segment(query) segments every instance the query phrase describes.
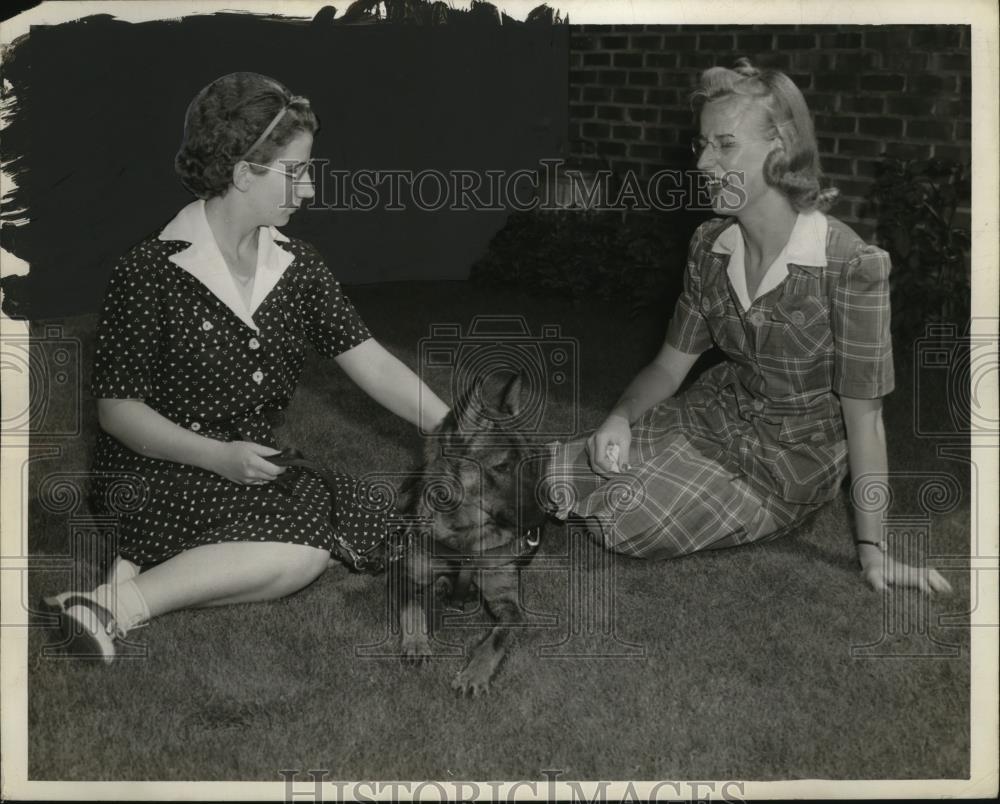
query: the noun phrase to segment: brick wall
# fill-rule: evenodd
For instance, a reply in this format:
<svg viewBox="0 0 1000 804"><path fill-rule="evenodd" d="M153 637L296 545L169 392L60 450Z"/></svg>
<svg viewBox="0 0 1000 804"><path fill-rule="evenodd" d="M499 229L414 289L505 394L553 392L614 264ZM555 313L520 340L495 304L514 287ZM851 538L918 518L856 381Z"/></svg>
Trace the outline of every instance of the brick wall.
<svg viewBox="0 0 1000 804"><path fill-rule="evenodd" d="M697 133L688 98L702 70L715 65L731 66L737 57L746 56L756 65L784 70L802 90L814 117L824 171L842 195L832 212L869 238L873 222L865 216L865 202L880 154L911 158L939 157L968 163L971 159L971 85L970 30L968 26L578 26L572 29L570 57L570 159L586 168L611 167L619 173L630 169L645 177L662 168L694 168L688 142ZM968 226L968 213L964 210L959 224Z"/></svg>

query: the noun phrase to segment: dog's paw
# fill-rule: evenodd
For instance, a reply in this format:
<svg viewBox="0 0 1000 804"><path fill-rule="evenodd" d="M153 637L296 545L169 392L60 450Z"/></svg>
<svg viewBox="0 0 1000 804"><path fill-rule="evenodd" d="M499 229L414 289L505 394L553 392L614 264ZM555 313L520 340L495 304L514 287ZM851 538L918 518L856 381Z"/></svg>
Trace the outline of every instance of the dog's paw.
<svg viewBox="0 0 1000 804"><path fill-rule="evenodd" d="M476 697L480 695L488 695L490 691L490 680L491 674L470 664L458 673L452 682L452 688L460 697Z"/></svg>
<svg viewBox="0 0 1000 804"><path fill-rule="evenodd" d="M419 633L418 634L408 635L403 638L401 645L403 663L415 667L419 666L426 662L433 654L433 653L427 634Z"/></svg>

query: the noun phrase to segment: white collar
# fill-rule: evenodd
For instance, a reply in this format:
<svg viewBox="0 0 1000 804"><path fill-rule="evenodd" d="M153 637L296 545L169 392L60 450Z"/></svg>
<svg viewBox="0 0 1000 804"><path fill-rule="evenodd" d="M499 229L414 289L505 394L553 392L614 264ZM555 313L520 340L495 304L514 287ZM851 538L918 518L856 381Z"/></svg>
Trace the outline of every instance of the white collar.
<svg viewBox="0 0 1000 804"><path fill-rule="evenodd" d="M180 210L159 235L158 239L165 241L185 241L191 244L187 249L170 256L169 260L188 272L203 284L249 327L258 331L253 314L277 283L294 258L293 254L277 245L290 240L274 227L262 226L258 229L258 248L256 272L249 308L244 304L237 287L236 281L229 270L207 221L204 200L196 200Z"/></svg>
<svg viewBox="0 0 1000 804"><path fill-rule="evenodd" d="M785 246L768 269L758 286L754 300L750 300L746 282L744 244L740 228L737 224L728 226L720 233L712 247L712 252L730 255L727 271L731 283L744 310L749 309L753 301L774 289L788 276L788 264L823 267L827 264L826 249L828 222L825 215L817 211L798 214L793 229Z"/></svg>

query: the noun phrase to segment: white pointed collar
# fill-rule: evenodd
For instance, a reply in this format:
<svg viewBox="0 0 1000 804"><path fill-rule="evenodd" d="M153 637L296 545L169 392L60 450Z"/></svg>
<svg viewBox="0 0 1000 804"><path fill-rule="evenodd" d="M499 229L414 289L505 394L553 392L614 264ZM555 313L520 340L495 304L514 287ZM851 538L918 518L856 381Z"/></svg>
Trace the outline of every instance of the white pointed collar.
<svg viewBox="0 0 1000 804"><path fill-rule="evenodd" d="M730 255L727 271L732 286L744 310L749 309L753 301L774 289L788 276L789 264L807 267L822 267L827 264L826 247L828 224L827 217L817 210L806 213L799 213L786 245L768 269L757 290L755 299L750 299L746 283L744 243L740 228L736 223L725 228L716 239L712 248L713 253Z"/></svg>
<svg viewBox="0 0 1000 804"><path fill-rule="evenodd" d="M169 257L171 261L200 281L253 331L259 331L252 315L274 287L294 259L294 255L280 247L279 243L290 242L288 238L274 227L262 226L258 229L258 256L253 291L249 308L243 302L238 290L235 278L231 274L207 221L204 200L199 199L182 208L160 233L158 239L165 241L183 241L191 244L188 248Z"/></svg>

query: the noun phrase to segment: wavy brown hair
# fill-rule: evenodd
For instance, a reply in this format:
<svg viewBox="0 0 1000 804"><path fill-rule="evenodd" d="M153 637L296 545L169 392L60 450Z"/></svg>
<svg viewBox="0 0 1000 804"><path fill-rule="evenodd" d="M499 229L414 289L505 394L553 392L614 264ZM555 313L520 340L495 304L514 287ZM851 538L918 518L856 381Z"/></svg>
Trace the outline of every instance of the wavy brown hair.
<svg viewBox="0 0 1000 804"><path fill-rule="evenodd" d="M269 164L284 146L300 133L314 134L318 128L318 122L307 99L292 95L286 87L274 79L252 72L236 72L218 78L202 89L189 104L185 117L183 139L175 160L175 169L185 187L199 198L206 199L223 194L231 184L233 168L242 159L263 164ZM254 144L284 107L286 111L273 129L259 144ZM255 172L262 172L259 168L250 167Z"/></svg>

